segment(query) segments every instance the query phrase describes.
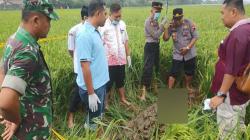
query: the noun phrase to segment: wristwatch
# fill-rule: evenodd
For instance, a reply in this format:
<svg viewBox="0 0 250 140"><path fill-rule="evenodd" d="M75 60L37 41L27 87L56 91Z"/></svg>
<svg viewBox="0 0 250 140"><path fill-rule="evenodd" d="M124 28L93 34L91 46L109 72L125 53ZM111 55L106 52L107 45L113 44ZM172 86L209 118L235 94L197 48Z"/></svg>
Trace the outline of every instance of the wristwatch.
<svg viewBox="0 0 250 140"><path fill-rule="evenodd" d="M221 97L225 98L224 99L223 102L224 102L227 96L224 92L219 91L219 93L218 91L216 96Z"/></svg>
<svg viewBox="0 0 250 140"><path fill-rule="evenodd" d="M186 49L189 50L191 49L187 46Z"/></svg>
<svg viewBox="0 0 250 140"><path fill-rule="evenodd" d="M1 114L0 117L0 122L4 120L3 116Z"/></svg>

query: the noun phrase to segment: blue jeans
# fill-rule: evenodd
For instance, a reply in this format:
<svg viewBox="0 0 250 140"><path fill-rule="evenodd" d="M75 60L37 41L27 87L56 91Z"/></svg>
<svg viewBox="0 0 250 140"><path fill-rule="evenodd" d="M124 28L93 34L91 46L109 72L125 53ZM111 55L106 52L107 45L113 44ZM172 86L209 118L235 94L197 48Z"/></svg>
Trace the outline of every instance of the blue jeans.
<svg viewBox="0 0 250 140"><path fill-rule="evenodd" d="M81 98L82 101L86 104L87 116L85 122L85 127L89 128L91 130L95 130L97 128L97 124L93 121L93 119L98 118L100 118L101 120L102 115L104 112L104 105L106 93L106 85L103 85L103 86L95 90L95 93L98 97L101 102L102 103L98 103L98 110L96 112L92 112L89 108L88 98L88 94L87 90L83 90L82 88L79 88L79 94Z"/></svg>

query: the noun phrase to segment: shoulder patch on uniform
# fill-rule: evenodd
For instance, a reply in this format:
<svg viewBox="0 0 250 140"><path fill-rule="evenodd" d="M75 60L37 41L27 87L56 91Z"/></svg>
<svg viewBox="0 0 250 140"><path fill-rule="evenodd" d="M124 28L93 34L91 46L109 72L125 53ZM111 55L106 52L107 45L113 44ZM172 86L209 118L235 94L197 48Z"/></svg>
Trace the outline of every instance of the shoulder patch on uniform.
<svg viewBox="0 0 250 140"><path fill-rule="evenodd" d="M196 30L196 24L193 22L191 26L193 32L194 31Z"/></svg>
<svg viewBox="0 0 250 140"><path fill-rule="evenodd" d="M196 24L188 19L184 19L184 22L190 26L192 32L194 32L195 31L197 26L196 25Z"/></svg>

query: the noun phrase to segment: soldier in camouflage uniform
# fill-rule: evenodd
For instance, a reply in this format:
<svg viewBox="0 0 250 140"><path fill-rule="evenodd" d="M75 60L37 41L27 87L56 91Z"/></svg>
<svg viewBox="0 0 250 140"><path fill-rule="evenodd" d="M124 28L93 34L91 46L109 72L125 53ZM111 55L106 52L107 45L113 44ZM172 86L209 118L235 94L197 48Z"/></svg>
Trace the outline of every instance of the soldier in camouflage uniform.
<svg viewBox="0 0 250 140"><path fill-rule="evenodd" d="M48 139L50 135L50 127L52 123L52 100L51 96L52 92L51 82L51 78L48 67L44 59L43 54L40 49L40 45L37 43L38 39L47 37L50 27L50 20L57 20L58 18L57 14L53 10L53 6L46 0L28 0L24 2L24 7L22 10L22 21L16 33L10 37L5 47L5 51L1 62L1 66L4 76L3 82L1 83L0 104L0 114L4 120L0 123L5 125L6 128L2 136L4 140L14 139L25 140L35 139L43 140Z"/></svg>

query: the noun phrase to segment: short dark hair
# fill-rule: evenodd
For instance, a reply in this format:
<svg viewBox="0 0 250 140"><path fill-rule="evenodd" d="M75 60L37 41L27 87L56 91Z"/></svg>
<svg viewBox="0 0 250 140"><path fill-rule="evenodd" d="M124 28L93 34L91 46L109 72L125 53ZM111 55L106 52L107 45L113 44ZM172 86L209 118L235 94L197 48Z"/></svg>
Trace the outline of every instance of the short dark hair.
<svg viewBox="0 0 250 140"><path fill-rule="evenodd" d="M105 3L100 0L94 0L92 1L91 1L88 7L88 16L93 17L91 16L95 16L94 15L97 11L106 10L104 9Z"/></svg>
<svg viewBox="0 0 250 140"><path fill-rule="evenodd" d="M226 0L222 3L225 4L227 6L233 7L240 11L242 14L245 14L245 10L243 2L243 0Z"/></svg>
<svg viewBox="0 0 250 140"><path fill-rule="evenodd" d="M38 12L34 11L33 11L22 9L21 16L21 20L24 21L28 21L32 16L33 15L38 14L39 15L43 15L47 17L48 16L43 13Z"/></svg>
<svg viewBox="0 0 250 140"><path fill-rule="evenodd" d="M120 4L116 3L113 3L112 5L111 3L110 10L111 13L117 12L121 10L121 8Z"/></svg>
<svg viewBox="0 0 250 140"><path fill-rule="evenodd" d="M31 12L27 10L22 9L21 20L24 21L28 21L29 18L31 14Z"/></svg>
<svg viewBox="0 0 250 140"><path fill-rule="evenodd" d="M83 4L81 11L81 18L84 19L84 17L88 17L88 7L84 5Z"/></svg>

